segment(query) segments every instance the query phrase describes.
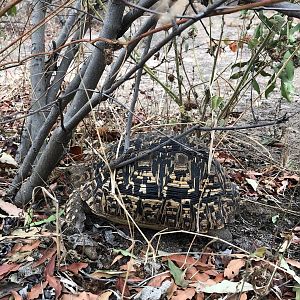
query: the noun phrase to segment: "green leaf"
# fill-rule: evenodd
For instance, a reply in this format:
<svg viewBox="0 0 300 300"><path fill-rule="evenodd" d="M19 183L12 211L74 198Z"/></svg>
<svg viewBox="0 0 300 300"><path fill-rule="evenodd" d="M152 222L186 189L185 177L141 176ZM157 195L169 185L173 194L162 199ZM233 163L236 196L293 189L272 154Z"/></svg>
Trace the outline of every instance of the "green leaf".
<svg viewBox="0 0 300 300"><path fill-rule="evenodd" d="M123 255L125 257L131 257L136 259L136 256L132 253L126 250L120 249L113 249L113 252L117 254L119 254L119 253Z"/></svg>
<svg viewBox="0 0 300 300"><path fill-rule="evenodd" d="M168 260L168 266L176 284L181 287L186 288L187 287L189 283L188 281L184 279L186 271L181 270L181 269L174 264L171 260Z"/></svg>
<svg viewBox="0 0 300 300"><path fill-rule="evenodd" d="M218 96L213 96L211 99L211 106L212 110L215 110L222 106L223 100L223 98Z"/></svg>
<svg viewBox="0 0 300 300"><path fill-rule="evenodd" d="M296 25L290 29L290 34L295 34L296 32L300 32L300 24L298 24Z"/></svg>
<svg viewBox="0 0 300 300"><path fill-rule="evenodd" d="M248 65L249 61L244 61L246 62L241 62L233 64L231 67L231 69L233 69L237 67L239 68L243 68L244 66Z"/></svg>
<svg viewBox="0 0 300 300"><path fill-rule="evenodd" d="M255 78L253 78L252 83L252 85L255 91L259 94L260 94L260 88L258 83Z"/></svg>
<svg viewBox="0 0 300 300"><path fill-rule="evenodd" d="M280 15L276 15L272 16L269 20L269 24L275 32L279 32L283 27L283 25L284 25L286 21L285 22L285 18ZM284 26L284 30L286 30L286 26Z"/></svg>
<svg viewBox="0 0 300 300"><path fill-rule="evenodd" d="M28 209L26 214L25 217L24 226L27 226L31 224L33 217L33 211L30 207L30 209Z"/></svg>
<svg viewBox="0 0 300 300"><path fill-rule="evenodd" d="M40 221L34 222L30 224L30 227L40 226L40 225L56 221L56 214L54 214L50 216L46 219ZM64 214L64 210L62 210L59 212L59 216L63 215Z"/></svg>
<svg viewBox="0 0 300 300"><path fill-rule="evenodd" d="M262 258L265 256L267 250L266 247L259 247L261 248L257 248L254 253L255 256Z"/></svg>
<svg viewBox="0 0 300 300"><path fill-rule="evenodd" d="M253 38L248 42L248 46L250 50L255 49L259 44L259 40L255 38Z"/></svg>
<svg viewBox="0 0 300 300"><path fill-rule="evenodd" d="M17 8L15 4L14 6L9 9L6 13L8 16L12 16L12 17L16 15L17 13Z"/></svg>
<svg viewBox="0 0 300 300"><path fill-rule="evenodd" d="M257 42L259 38L263 35L263 31L262 24L261 24L257 26L255 30L253 35L253 39L257 40Z"/></svg>
<svg viewBox="0 0 300 300"><path fill-rule="evenodd" d="M243 76L244 72L242 71L240 71L231 75L230 79L237 79Z"/></svg>
<svg viewBox="0 0 300 300"><path fill-rule="evenodd" d="M294 76L294 72L295 70L294 66L293 61L291 58L286 64L284 71L285 74L288 80L293 80ZM283 57L283 61L284 63L290 58L291 54L288 50L284 55Z"/></svg>
<svg viewBox="0 0 300 300"><path fill-rule="evenodd" d="M295 300L300 300L300 285L298 284L297 284L293 287L293 291L296 293L296 297Z"/></svg>
<svg viewBox="0 0 300 300"><path fill-rule="evenodd" d="M292 82L287 80L284 78L282 78L281 81L281 93L282 97L284 97L287 101L291 102L294 92L294 86Z"/></svg>
<svg viewBox="0 0 300 300"><path fill-rule="evenodd" d="M275 89L276 83L276 79L273 83L274 77L275 79L275 74L273 74L268 82L267 87L268 85L268 87L265 92L265 98L268 98L269 94Z"/></svg>
<svg viewBox="0 0 300 300"><path fill-rule="evenodd" d="M258 73L264 77L268 77L272 75L271 74L266 72L267 71L262 70Z"/></svg>

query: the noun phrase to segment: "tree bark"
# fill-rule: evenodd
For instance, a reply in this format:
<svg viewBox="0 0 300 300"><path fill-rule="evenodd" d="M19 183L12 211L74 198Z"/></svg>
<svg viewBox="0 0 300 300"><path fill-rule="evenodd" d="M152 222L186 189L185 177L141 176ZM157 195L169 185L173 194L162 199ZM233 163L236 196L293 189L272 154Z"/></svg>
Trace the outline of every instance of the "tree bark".
<svg viewBox="0 0 300 300"><path fill-rule="evenodd" d="M63 128L57 128L53 133L36 166L33 170L32 175L23 184L15 197L14 201L18 206L22 206L28 203L30 200L35 187L44 184L50 174L65 152L72 135L72 130L79 124L77 123L71 128L65 131ZM105 53L106 44L103 42L97 42L93 51L86 70L79 87L72 102L65 115L65 122L67 122L88 102L100 79L106 66ZM109 4L109 6L100 37L101 37L113 40L117 38L121 23L117 21L122 19L125 7L121 1L113 0Z"/></svg>
<svg viewBox="0 0 300 300"><path fill-rule="evenodd" d="M45 55L37 55L31 60L30 73L31 86L32 92L31 107L30 111L38 110L46 105L46 100L45 69ZM22 162L30 147L32 142L35 138L46 117L44 112L40 111L32 115L26 120L24 130L23 128L21 143L18 152L17 160ZM32 54L45 53L45 23L32 33ZM47 3L45 1L33 0L33 9L31 21L32 25L34 26L41 22L45 18L46 12L46 7Z"/></svg>

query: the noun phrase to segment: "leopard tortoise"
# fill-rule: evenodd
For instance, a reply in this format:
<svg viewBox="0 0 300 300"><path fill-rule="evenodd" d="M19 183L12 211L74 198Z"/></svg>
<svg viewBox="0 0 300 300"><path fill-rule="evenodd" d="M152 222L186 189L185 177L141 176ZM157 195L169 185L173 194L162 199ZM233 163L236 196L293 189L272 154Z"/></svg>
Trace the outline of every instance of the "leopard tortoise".
<svg viewBox="0 0 300 300"><path fill-rule="evenodd" d="M116 153L123 153L124 145L113 144L108 148L106 164L103 160L95 164L86 171L83 182L71 193L66 208L66 217L68 225L83 230L83 219L79 217L83 206L88 207L93 213L110 221L124 224L128 222L126 215L130 214L133 220L141 227L161 230L166 228L206 233L211 230L217 230L223 228L233 217L238 197L236 186L229 180L220 164L213 159L209 169L209 155L206 149L184 139L177 140L165 138L155 139L146 135L132 140L130 149L121 157L121 161L127 161L121 167L117 166L114 170L108 167L107 163L112 166L116 158Z"/></svg>

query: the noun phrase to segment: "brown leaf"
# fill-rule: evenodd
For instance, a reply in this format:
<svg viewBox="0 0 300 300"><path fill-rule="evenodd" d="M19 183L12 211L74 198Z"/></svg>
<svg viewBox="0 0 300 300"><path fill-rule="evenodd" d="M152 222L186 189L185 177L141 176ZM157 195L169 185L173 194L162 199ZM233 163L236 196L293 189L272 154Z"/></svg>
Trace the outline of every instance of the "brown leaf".
<svg viewBox="0 0 300 300"><path fill-rule="evenodd" d="M237 42L233 42L229 44L229 47L232 52L237 52L238 48L238 43Z"/></svg>
<svg viewBox="0 0 300 300"><path fill-rule="evenodd" d="M14 216L19 217L24 215L23 212L24 214L23 210L17 207L13 204L8 202L6 202L1 199L0 200L0 209L4 211L10 216Z"/></svg>
<svg viewBox="0 0 300 300"><path fill-rule="evenodd" d="M173 279L171 277L170 281L171 279L171 284L167 291L167 298L168 300L171 299L175 292L177 291L178 287L175 283Z"/></svg>
<svg viewBox="0 0 300 300"><path fill-rule="evenodd" d="M160 287L163 281L171 277L169 270L168 272L161 274L157 276L156 276L149 281L148 286L155 287Z"/></svg>
<svg viewBox="0 0 300 300"><path fill-rule="evenodd" d="M56 300L57 298L58 300L58 298L61 294L62 290L62 286L59 280L55 277L48 274L46 275L46 279L51 287L55 289Z"/></svg>
<svg viewBox="0 0 300 300"><path fill-rule="evenodd" d="M45 269L44 274L45 272L45 277L49 284L49 285L55 289L56 299L59 297L62 291L62 287L59 280L55 277L53 276L55 267L55 263L56 255L53 255L50 260Z"/></svg>
<svg viewBox="0 0 300 300"><path fill-rule="evenodd" d="M224 277L227 277L228 279L232 279L236 276L237 276L240 270L244 265L245 267L245 260L241 259L232 259L227 266L224 271Z"/></svg>
<svg viewBox="0 0 300 300"><path fill-rule="evenodd" d="M134 268L135 260L133 258L129 258L131 259L124 265L120 266L120 270L125 271L131 272L135 272L137 270Z"/></svg>
<svg viewBox="0 0 300 300"><path fill-rule="evenodd" d="M174 293L177 295L173 295L171 299L172 300L181 300L192 299L194 297L195 293L195 289L193 288L187 288L184 290L178 290Z"/></svg>
<svg viewBox="0 0 300 300"><path fill-rule="evenodd" d="M40 245L40 241L38 240L35 240L31 241L27 244L23 246L18 250L21 252L27 252L31 251L35 249Z"/></svg>
<svg viewBox="0 0 300 300"><path fill-rule="evenodd" d="M11 293L14 298L14 300L22 300L22 297L15 291L11 291Z"/></svg>
<svg viewBox="0 0 300 300"><path fill-rule="evenodd" d="M130 297L130 292L128 287L125 281L122 277L118 277L116 281L116 287L118 291L126 297Z"/></svg>
<svg viewBox="0 0 300 300"><path fill-rule="evenodd" d="M296 268L300 269L300 262L296 261L292 259L286 258L286 260L285 258L286 262L292 266L296 267Z"/></svg>
<svg viewBox="0 0 300 300"><path fill-rule="evenodd" d="M88 265L88 263L79 262L77 263L72 263L72 264L60 267L60 271L68 271L72 272L72 273L77 275L81 269L83 269L87 267Z"/></svg>
<svg viewBox="0 0 300 300"><path fill-rule="evenodd" d="M195 300L204 300L205 298L204 293L202 292L198 292L200 293L196 293L195 296Z"/></svg>
<svg viewBox="0 0 300 300"><path fill-rule="evenodd" d="M109 298L112 294L112 292L111 291L107 291L103 293L96 299L99 300L109 300Z"/></svg>
<svg viewBox="0 0 300 300"><path fill-rule="evenodd" d="M216 276L220 273L216 270L212 269L208 270L205 270L204 273L210 276Z"/></svg>
<svg viewBox="0 0 300 300"><path fill-rule="evenodd" d="M53 255L50 260L46 267L45 268L45 272L44 270L45 276L49 275L52 276L54 274L55 264L56 255Z"/></svg>
<svg viewBox="0 0 300 300"><path fill-rule="evenodd" d="M110 266L114 265L115 263L124 257L124 256L120 254L116 256L113 260Z"/></svg>
<svg viewBox="0 0 300 300"><path fill-rule="evenodd" d="M19 250L24 246L20 243L16 243L13 247L11 251L8 256L11 256L16 253L20 251Z"/></svg>
<svg viewBox="0 0 300 300"><path fill-rule="evenodd" d="M102 127L97 128L98 133L101 139L105 142L112 142L120 138L120 133L116 130L111 130L108 128L104 126Z"/></svg>
<svg viewBox="0 0 300 300"><path fill-rule="evenodd" d="M197 267L189 267L186 272L186 279L188 280L197 281L206 282L209 278L209 276L207 274L203 273L199 273L199 271L195 268Z"/></svg>
<svg viewBox="0 0 300 300"><path fill-rule="evenodd" d="M222 273L220 273L216 275L214 279L215 282L218 283L224 280L224 274Z"/></svg>
<svg viewBox="0 0 300 300"><path fill-rule="evenodd" d="M297 184L300 180L300 177L299 176L295 174L291 175L287 173L284 173L283 176L279 177L279 180L288 179L289 179L296 182Z"/></svg>
<svg viewBox="0 0 300 300"><path fill-rule="evenodd" d="M214 267L215 266L209 263L204 263L189 256L177 254L175 254L163 258L163 261L169 259L176 263L180 268L183 266L187 267L192 265L200 267L204 269L210 269Z"/></svg>
<svg viewBox="0 0 300 300"><path fill-rule="evenodd" d="M83 158L83 151L81 146L71 146L69 150L70 155L74 161L81 161Z"/></svg>
<svg viewBox="0 0 300 300"><path fill-rule="evenodd" d="M37 262L33 263L32 268L33 266L33 268L38 266L44 263L47 259L51 259L56 252L57 251L56 247L55 247L48 249L44 251L43 255Z"/></svg>
<svg viewBox="0 0 300 300"><path fill-rule="evenodd" d="M17 271L20 267L21 265L14 263L10 263L12 264L3 263L5 264L0 265L0 276L1 276L8 273L15 271Z"/></svg>
<svg viewBox="0 0 300 300"><path fill-rule="evenodd" d="M82 292L76 295L72 294L63 294L61 298L59 299L64 300L107 300L110 298L106 297L102 298L103 293L99 298L99 295L97 295L87 292ZM111 294L109 294L109 295L113 294L111 293L113 292L106 292Z"/></svg>
<svg viewBox="0 0 300 300"><path fill-rule="evenodd" d="M45 289L48 284L48 283L46 280L45 282L39 283L37 284L31 288L30 292L28 292L27 296L28 300L36 299L37 298L42 294L44 289Z"/></svg>

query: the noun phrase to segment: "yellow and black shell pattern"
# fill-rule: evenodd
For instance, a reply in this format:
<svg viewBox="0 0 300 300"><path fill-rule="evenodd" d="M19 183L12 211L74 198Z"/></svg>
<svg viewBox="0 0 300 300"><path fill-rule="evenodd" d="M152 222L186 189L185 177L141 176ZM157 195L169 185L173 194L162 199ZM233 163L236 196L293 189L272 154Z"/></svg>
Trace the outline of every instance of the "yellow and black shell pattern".
<svg viewBox="0 0 300 300"><path fill-rule="evenodd" d="M142 227L160 230L165 228L198 232L207 232L211 229L219 229L232 220L238 198L238 193L235 185L231 182L218 162L213 159L209 168L209 158L208 151L204 148L188 142L185 138L178 141L171 140L168 144L157 149L159 144L166 142L165 138L150 141L141 137L131 141L131 147L124 157L124 161L136 157L143 151L155 148L155 151L144 157L136 160L112 171L107 168L104 162L97 163L93 169L93 182L82 185L80 192L82 200L87 203L92 212L111 221L118 223L128 223L124 209L128 212L137 224ZM123 144L119 148L115 144L109 148L108 163L114 162L116 152L123 153Z"/></svg>

